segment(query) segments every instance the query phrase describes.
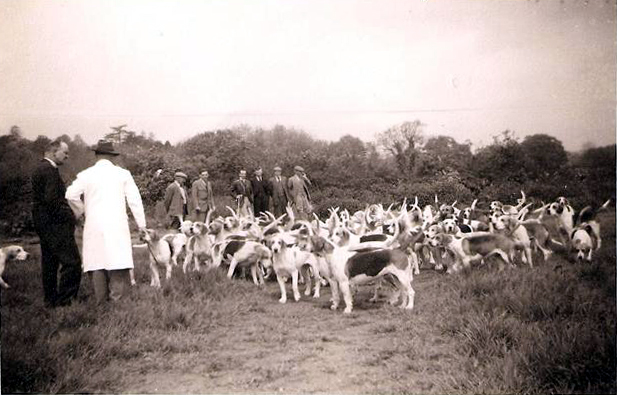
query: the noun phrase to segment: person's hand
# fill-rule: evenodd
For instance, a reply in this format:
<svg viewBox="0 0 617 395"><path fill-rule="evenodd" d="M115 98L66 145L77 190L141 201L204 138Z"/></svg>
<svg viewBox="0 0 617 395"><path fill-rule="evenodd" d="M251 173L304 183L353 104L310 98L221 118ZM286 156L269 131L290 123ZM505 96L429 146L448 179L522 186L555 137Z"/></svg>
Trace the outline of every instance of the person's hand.
<svg viewBox="0 0 617 395"><path fill-rule="evenodd" d="M146 234L146 228L144 227L139 227L138 230L140 236L145 236Z"/></svg>

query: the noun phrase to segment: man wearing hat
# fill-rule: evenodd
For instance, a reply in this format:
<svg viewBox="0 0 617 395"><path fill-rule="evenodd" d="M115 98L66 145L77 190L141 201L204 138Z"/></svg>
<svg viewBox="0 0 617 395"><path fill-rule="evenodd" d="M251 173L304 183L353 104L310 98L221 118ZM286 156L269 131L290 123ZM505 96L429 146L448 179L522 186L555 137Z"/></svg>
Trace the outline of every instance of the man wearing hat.
<svg viewBox="0 0 617 395"><path fill-rule="evenodd" d="M129 270L133 268L132 246L126 206L128 204L140 232L145 232L146 222L141 196L130 172L114 164L119 154L115 151L112 143L101 139L95 149L96 164L81 172L68 188L65 195L77 219L85 214L83 238L83 271L91 273L96 302L100 304L110 299L116 301L123 297L129 285Z"/></svg>
<svg viewBox="0 0 617 395"><path fill-rule="evenodd" d="M265 213L269 208L269 200L270 188L268 184L268 181L263 179L263 172L261 168L255 169L255 178L251 182L253 193L253 207L255 215L258 216L262 213Z"/></svg>
<svg viewBox="0 0 617 395"><path fill-rule="evenodd" d="M31 178L32 182L32 217L35 229L40 239L42 279L45 306L50 308L70 304L78 294L81 278L81 260L74 236L76 222L75 217L65 197L66 188L58 169L68 157L69 146L64 142L57 140L52 142L46 147L43 160L37 166Z"/></svg>
<svg viewBox="0 0 617 395"><path fill-rule="evenodd" d="M297 219L308 220L312 211L312 206L310 202L310 194L308 188L311 184L310 180L306 177L304 170L301 166L295 166L294 169L295 174L288 179L288 186L291 203L294 208Z"/></svg>
<svg viewBox="0 0 617 395"><path fill-rule="evenodd" d="M273 210L274 214L277 218L284 214L287 204L289 200L289 195L287 185L287 178L282 176L282 169L277 165L274 169L274 176L269 179L270 188L269 189L269 193L271 197Z"/></svg>
<svg viewBox="0 0 617 395"><path fill-rule="evenodd" d="M236 208L238 212L238 215L247 217L252 215L253 192L251 183L246 179L246 170L240 170L239 179L234 181L232 184L232 195L236 201Z"/></svg>
<svg viewBox="0 0 617 395"><path fill-rule="evenodd" d="M187 205L187 192L184 187L184 185L187 179L187 175L180 171L174 173L175 181L169 184L166 190L164 200L164 206L167 214L170 219L170 228L179 229L180 226L188 212Z"/></svg>
<svg viewBox="0 0 617 395"><path fill-rule="evenodd" d="M212 187L211 183L208 179L210 174L205 170L200 173L200 178L193 182L191 188L192 207L194 211L194 220L197 221L204 222L209 211L215 209L214 204Z"/></svg>

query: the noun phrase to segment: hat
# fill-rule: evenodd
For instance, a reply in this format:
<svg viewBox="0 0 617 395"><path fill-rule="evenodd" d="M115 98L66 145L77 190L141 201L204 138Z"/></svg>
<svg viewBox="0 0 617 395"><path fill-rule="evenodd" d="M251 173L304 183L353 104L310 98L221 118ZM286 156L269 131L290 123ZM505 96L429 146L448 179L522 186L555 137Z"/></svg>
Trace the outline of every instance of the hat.
<svg viewBox="0 0 617 395"><path fill-rule="evenodd" d="M242 176L242 174L246 175L246 170L240 170L239 174L241 174Z"/></svg>
<svg viewBox="0 0 617 395"><path fill-rule="evenodd" d="M174 176L177 177L181 177L185 179L187 179L188 178L186 174L182 172L175 172Z"/></svg>
<svg viewBox="0 0 617 395"><path fill-rule="evenodd" d="M102 154L116 155L120 155L120 153L115 151L113 145L113 143L109 141L101 139L102 140L99 140L96 147L92 149L95 153Z"/></svg>
<svg viewBox="0 0 617 395"><path fill-rule="evenodd" d="M296 171L304 172L304 169L300 166L295 166L294 169Z"/></svg>
<svg viewBox="0 0 617 395"><path fill-rule="evenodd" d="M209 176L209 172L207 170L203 170L200 174L201 175L208 174Z"/></svg>
<svg viewBox="0 0 617 395"><path fill-rule="evenodd" d="M277 171L282 171L281 167L277 166L272 170Z"/></svg>

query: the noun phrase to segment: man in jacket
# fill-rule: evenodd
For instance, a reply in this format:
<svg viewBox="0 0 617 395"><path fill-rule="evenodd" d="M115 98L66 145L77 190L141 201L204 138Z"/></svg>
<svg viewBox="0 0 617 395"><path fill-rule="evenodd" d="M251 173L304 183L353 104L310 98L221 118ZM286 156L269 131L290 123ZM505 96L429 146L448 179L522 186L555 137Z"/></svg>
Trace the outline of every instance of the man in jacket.
<svg viewBox="0 0 617 395"><path fill-rule="evenodd" d="M234 181L231 188L232 194L236 201L236 206L238 213L238 215L242 216L247 217L252 215L252 211L253 195L251 183L246 179L246 170L241 170L239 174L239 179Z"/></svg>
<svg viewBox="0 0 617 395"><path fill-rule="evenodd" d="M287 204L289 200L287 185L287 178L282 176L282 169L277 166L274 169L274 176L270 178L269 182L270 186L270 193L273 209L273 213L277 218L284 214L286 209Z"/></svg>
<svg viewBox="0 0 617 395"><path fill-rule="evenodd" d="M141 196L130 172L113 164L118 154L111 143L101 139L95 149L96 163L78 174L75 180L66 191L66 197L77 218L85 213L85 220L83 238L83 254L84 272L91 272L96 302L100 304L109 299L116 301L123 297L129 285L129 270L133 268L132 246L126 207L127 203L141 233L145 231L146 223Z"/></svg>
<svg viewBox="0 0 617 395"><path fill-rule="evenodd" d="M288 183L289 194L294 208L297 219L308 220L313 209L310 200L310 194L307 186L312 184L306 176L304 170L301 166L294 166L295 175L289 178Z"/></svg>
<svg viewBox="0 0 617 395"><path fill-rule="evenodd" d="M265 213L269 208L269 201L270 187L267 181L263 179L263 172L261 168L258 168L255 172L255 178L251 182L253 193L253 204L254 214L258 217L261 213Z"/></svg>
<svg viewBox="0 0 617 395"><path fill-rule="evenodd" d="M66 188L58 169L68 157L68 146L65 142L55 141L47 146L43 159L36 168L31 178L33 195L32 216L36 232L40 237L42 278L45 306L52 307L67 305L77 296L81 279L81 260L74 236L75 224L75 218L65 198Z"/></svg>
<svg viewBox="0 0 617 395"><path fill-rule="evenodd" d="M187 192L184 187L187 177L185 173L179 171L175 173L175 181L169 184L166 190L164 200L164 206L170 222L170 228L179 229L180 226L188 212L187 203L188 203L187 196Z"/></svg>
<svg viewBox="0 0 617 395"><path fill-rule="evenodd" d="M201 171L200 178L193 182L191 188L191 192L192 204L194 212L194 220L197 221L204 222L209 211L215 209L213 198L213 194L211 182L208 180L209 176L208 171Z"/></svg>

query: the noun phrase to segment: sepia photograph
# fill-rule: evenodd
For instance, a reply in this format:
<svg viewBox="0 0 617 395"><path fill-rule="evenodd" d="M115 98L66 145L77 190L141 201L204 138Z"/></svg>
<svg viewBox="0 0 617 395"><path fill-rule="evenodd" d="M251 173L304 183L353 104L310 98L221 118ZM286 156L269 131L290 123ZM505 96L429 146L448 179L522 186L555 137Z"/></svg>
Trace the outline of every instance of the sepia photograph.
<svg viewBox="0 0 617 395"><path fill-rule="evenodd" d="M0 8L0 393L206 394L617 394L616 205L617 1L605 0L2 0Z"/></svg>

